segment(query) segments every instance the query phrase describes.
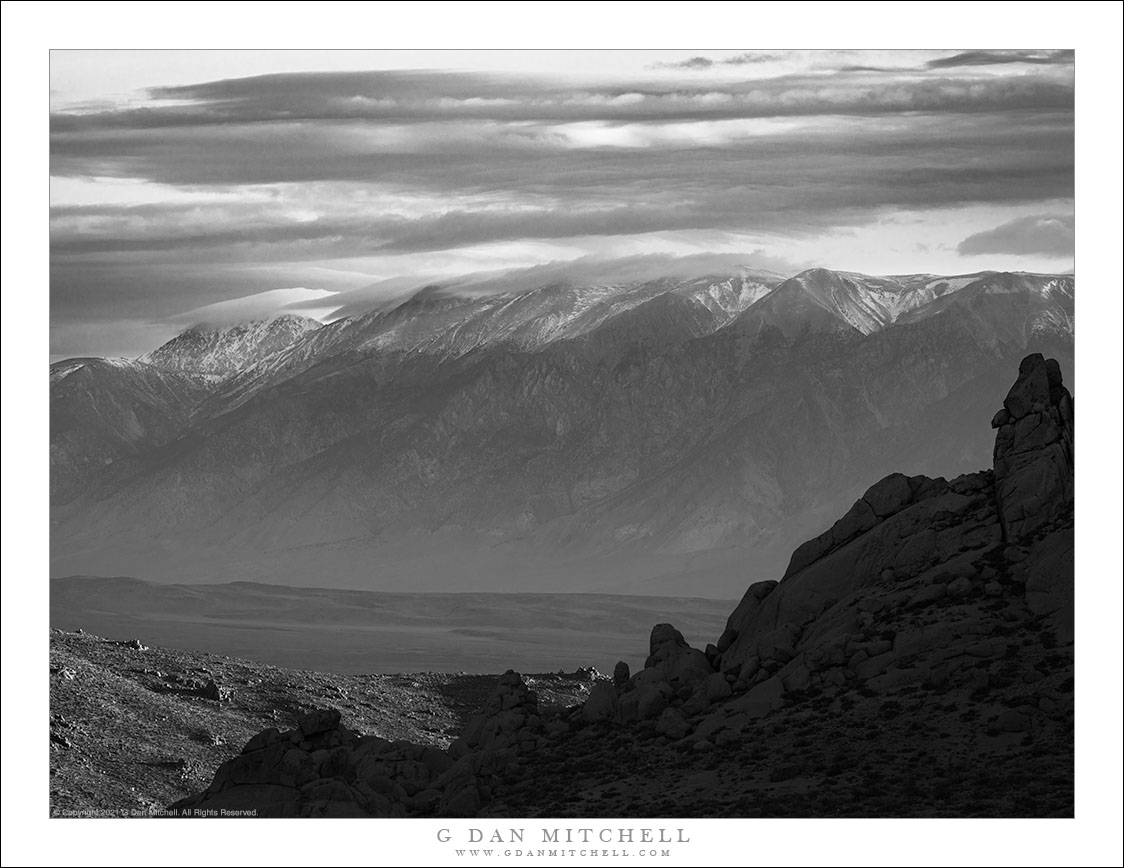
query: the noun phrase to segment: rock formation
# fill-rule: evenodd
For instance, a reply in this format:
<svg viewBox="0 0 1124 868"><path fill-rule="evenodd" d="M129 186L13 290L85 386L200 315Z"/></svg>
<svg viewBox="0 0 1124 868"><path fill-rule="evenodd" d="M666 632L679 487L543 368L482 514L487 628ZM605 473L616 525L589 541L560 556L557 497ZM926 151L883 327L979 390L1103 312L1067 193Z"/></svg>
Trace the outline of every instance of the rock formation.
<svg viewBox="0 0 1124 868"><path fill-rule="evenodd" d="M272 727L249 739L239 755L221 765L207 791L175 803L173 809L256 810L259 817L340 817L473 816L490 797L499 777L518 778L523 772L519 759L559 730L557 723L551 728L537 713L537 700L518 673L510 671L501 677L492 698L448 750L357 734L343 724L338 709L318 709L303 715L294 728L283 733Z"/></svg>
<svg viewBox="0 0 1124 868"><path fill-rule="evenodd" d="M1040 529L1072 506L1074 497L1073 402L1069 392L1063 384L1061 371L1056 359L1045 360L1041 354L1031 354L1022 361L1018 378L1005 399L1004 406L992 420L992 427L998 429L994 453L997 497L1000 519L1006 541L1017 541Z"/></svg>

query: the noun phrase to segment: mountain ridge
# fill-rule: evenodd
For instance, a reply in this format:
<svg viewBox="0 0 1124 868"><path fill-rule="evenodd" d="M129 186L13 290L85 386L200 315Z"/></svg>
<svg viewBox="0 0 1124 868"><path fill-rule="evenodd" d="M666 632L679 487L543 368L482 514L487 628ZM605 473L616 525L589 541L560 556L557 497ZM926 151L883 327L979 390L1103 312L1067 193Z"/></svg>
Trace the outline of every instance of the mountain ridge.
<svg viewBox="0 0 1124 868"><path fill-rule="evenodd" d="M752 548L770 571L818 520L851 501L865 479L902 465L913 473L944 465L967 471L990 460L990 445L970 423L967 409L983 404L1007 367L1035 348L1069 362L1072 356L1072 278L986 274L866 335L817 302L782 323L770 313L801 284L781 284L729 320L698 296L719 284L712 280L651 282L635 287L625 307L604 318L605 300L592 302L595 318L575 320L576 333L528 347L463 328L443 331L383 309L364 320L321 326L242 373L189 393L170 433L129 452L60 441L51 465L60 482L52 513L53 574L91 571L84 558L96 555L97 572L136 572L141 550L155 577L191 581L211 570L237 578L262 579L279 570L287 583L302 584L311 569L353 584L380 562L373 587L404 589L421 579L434 551L448 551L449 563L432 571L486 590L516 590L519 573L558 576L532 563L579 563L585 590L609 578L601 561L619 571L611 589L658 593L677 570L694 569L705 554L707 584L723 573L719 559ZM428 348L363 350L362 341L402 322L418 329ZM78 419L92 407L75 390L59 392L59 407ZM112 458L68 480L83 450ZM525 309L487 334L512 335L528 321ZM525 305L555 294L569 304L573 291L558 287L522 298ZM956 282L925 275L895 282L926 288ZM734 593L732 573L711 594ZM625 555L637 558L635 569L619 569ZM198 555L176 564L172 551Z"/></svg>
<svg viewBox="0 0 1124 868"><path fill-rule="evenodd" d="M291 314L281 315L228 326L216 326L200 323L190 327L160 347L139 357L138 361L161 369L215 375L224 377L283 350L306 333L321 327L321 323L316 320Z"/></svg>

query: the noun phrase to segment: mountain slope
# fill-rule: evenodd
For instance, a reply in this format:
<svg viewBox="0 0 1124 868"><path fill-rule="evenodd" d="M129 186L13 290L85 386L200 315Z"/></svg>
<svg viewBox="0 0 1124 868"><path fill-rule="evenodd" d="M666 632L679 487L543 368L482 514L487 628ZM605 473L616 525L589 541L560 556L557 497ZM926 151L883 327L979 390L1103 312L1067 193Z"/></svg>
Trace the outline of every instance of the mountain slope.
<svg viewBox="0 0 1124 868"><path fill-rule="evenodd" d="M1043 275L994 273L985 275L956 291L942 296L927 304L906 312L901 318L902 323L917 322L942 313L954 313L966 321L975 320L994 332L997 340L1071 340L1074 333L1074 279L1072 275Z"/></svg>
<svg viewBox="0 0 1124 868"><path fill-rule="evenodd" d="M50 370L50 482L52 499L65 500L83 490L95 474L101 473L121 459L137 456L178 437L187 427L193 411L209 392L210 382L199 375L162 370L146 364L120 359L71 359L52 364Z"/></svg>

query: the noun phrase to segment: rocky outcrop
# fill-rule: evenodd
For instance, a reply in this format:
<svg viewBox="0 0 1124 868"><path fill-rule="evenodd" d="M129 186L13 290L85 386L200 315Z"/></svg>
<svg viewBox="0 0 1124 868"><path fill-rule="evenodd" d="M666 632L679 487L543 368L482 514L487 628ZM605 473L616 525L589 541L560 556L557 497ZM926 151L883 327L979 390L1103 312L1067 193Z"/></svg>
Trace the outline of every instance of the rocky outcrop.
<svg viewBox="0 0 1124 868"><path fill-rule="evenodd" d="M1004 401L1004 406L992 420L992 426L998 429L994 453L996 493L1004 539L1016 542L1044 527L1073 505L1074 452L1073 447L1074 422L1072 397L1064 385L1058 361L1033 354L1026 357L1020 366L1018 378Z"/></svg>
<svg viewBox="0 0 1124 868"><path fill-rule="evenodd" d="M785 693L859 679L878 689L949 673L948 660L961 659L997 626L979 618L969 605L982 594L1002 595L1004 587L996 578L1008 579L1023 589L1025 604L1035 613L1049 615L1058 638L1072 638L1072 531L1073 481L1073 404L1055 361L1028 355L994 425L998 428L995 470L961 476L951 481L891 474L871 487L831 529L796 549L782 582L752 584L731 616L723 637L737 636L714 662L716 670L752 687L741 705L754 714L775 708ZM1043 539L1030 550L1012 545L1035 533Z"/></svg>
<svg viewBox="0 0 1124 868"><path fill-rule="evenodd" d="M903 608L917 608L936 601L945 593L949 581L978 574L977 564L1002 544L992 492L991 472L965 475L950 482L919 477L890 476L873 486L829 532L797 550L785 578L778 584L752 585L728 620L727 628L739 636L715 663L721 672L742 674L742 669L762 668L789 683L802 683L810 669L807 654L852 635L850 646L823 652L824 660L837 660L849 648L848 659L867 639L868 630L855 620L854 605L886 596ZM946 581L930 581L936 576L947 577Z"/></svg>
<svg viewBox="0 0 1124 868"><path fill-rule="evenodd" d="M1073 510L1073 401L1063 385L1059 364L1034 353L1023 360L1016 383L992 423L997 428L995 469L947 480L891 474L874 485L828 530L797 548L780 585L760 583L751 586L730 618L723 637L738 636L714 663L718 670L728 673L775 668L783 684L817 683L825 661L852 660L859 650L869 658L869 628L889 609L918 610L937 604L947 596L960 600L975 593L975 582L996 573L988 561L1006 557L1007 546L1034 533L1057 528ZM1063 611L1072 595L1072 549L1056 542L1038 547L1035 564L1050 551L1050 568L1022 565L1015 573L1030 572L1026 593L1039 611ZM849 610L860 604L867 609L856 621ZM1013 563L1027 559L1026 552L1012 551Z"/></svg>
<svg viewBox="0 0 1124 868"><path fill-rule="evenodd" d="M691 688L714 672L704 653L690 646L679 631L670 624L659 624L653 628L650 639L650 652L645 661L645 668L658 671L666 682L674 688Z"/></svg>
<svg viewBox="0 0 1124 868"><path fill-rule="evenodd" d="M220 765L208 790L172 805L178 809L211 809L232 812L252 810L260 817L356 817L473 816L491 796L492 788L501 778L518 779L523 772L519 759L549 738L537 709L537 699L518 673L510 671L501 677L488 703L447 751L406 741L393 741L353 732L342 721L338 709L319 709L303 715L294 728L283 733L272 727L249 739L239 755Z"/></svg>

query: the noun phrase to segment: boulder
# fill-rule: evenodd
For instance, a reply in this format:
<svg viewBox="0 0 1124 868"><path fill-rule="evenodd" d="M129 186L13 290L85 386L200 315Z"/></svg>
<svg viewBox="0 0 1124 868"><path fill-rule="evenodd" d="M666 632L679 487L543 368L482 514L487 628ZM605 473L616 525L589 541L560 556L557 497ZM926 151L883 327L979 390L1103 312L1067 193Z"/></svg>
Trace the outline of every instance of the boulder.
<svg viewBox="0 0 1124 868"><path fill-rule="evenodd" d="M910 503L912 498L912 491L909 480L903 473L892 473L870 487L861 499L868 504L875 515L880 518L886 518L898 512Z"/></svg>
<svg viewBox="0 0 1124 868"><path fill-rule="evenodd" d="M930 478L922 476L911 478L911 487L913 487L913 479L920 479L913 491L913 502L919 502L928 498L943 495L948 489L948 482L942 477Z"/></svg>
<svg viewBox="0 0 1124 868"><path fill-rule="evenodd" d="M936 583L927 586L921 589L911 597L907 605L908 608L918 608L930 605L935 602L941 599L946 595L948 586L943 583Z"/></svg>
<svg viewBox="0 0 1124 868"><path fill-rule="evenodd" d="M706 696L705 687L700 686L695 692L684 701L680 709L685 716L692 717L699 714L705 710L709 703Z"/></svg>
<svg viewBox="0 0 1124 868"><path fill-rule="evenodd" d="M681 633L669 624L658 624L653 629L650 639L650 652L644 667L658 669L666 680L672 687L692 686L697 684L714 672L714 668L703 652L688 645Z"/></svg>
<svg viewBox="0 0 1124 868"><path fill-rule="evenodd" d="M667 706L667 698L663 692L653 685L645 685L626 693L619 698L616 708L616 718L623 723L633 723L637 721L655 719Z"/></svg>
<svg viewBox="0 0 1124 868"><path fill-rule="evenodd" d="M658 685L667 683L663 672L659 669L649 667L642 670L632 677L631 681L633 685L637 687L645 685Z"/></svg>
<svg viewBox="0 0 1124 868"><path fill-rule="evenodd" d="M648 685L641 688L635 692L637 699L637 714L639 720L648 720L657 717L667 706L667 699L663 692L656 687Z"/></svg>
<svg viewBox="0 0 1124 868"><path fill-rule="evenodd" d="M760 660L756 655L746 660L742 665L739 671L738 680L748 682L756 675L760 667Z"/></svg>
<svg viewBox="0 0 1124 868"><path fill-rule="evenodd" d="M733 692L729 683L723 674L719 673L715 673L708 678L705 682L706 697L709 702L718 702L730 696Z"/></svg>
<svg viewBox="0 0 1124 868"><path fill-rule="evenodd" d="M656 731L673 740L678 740L684 737L689 733L691 728L683 716L677 709L667 708L661 714L656 723Z"/></svg>
<svg viewBox="0 0 1124 868"><path fill-rule="evenodd" d="M731 646L738 636L738 631L728 626L719 638L716 646L719 653L724 653Z"/></svg>
<svg viewBox="0 0 1124 868"><path fill-rule="evenodd" d="M302 734L306 736L311 736L327 732L339 726L341 719L341 713L336 709L331 708L312 711L301 717L298 722L298 726Z"/></svg>
<svg viewBox="0 0 1124 868"><path fill-rule="evenodd" d="M835 546L835 539L831 528L802 544L795 549L792 555L787 569L784 574L784 579L801 571L827 554Z"/></svg>
<svg viewBox="0 0 1124 868"><path fill-rule="evenodd" d="M605 682L598 682L592 689L583 706L582 714L585 719L592 722L608 720L617 716L617 708L618 702L617 693L612 684Z"/></svg>
<svg viewBox="0 0 1124 868"><path fill-rule="evenodd" d="M654 626L650 635L650 642L649 657L644 666L650 667L670 656L675 650L689 646L682 634L669 623L662 623Z"/></svg>
<svg viewBox="0 0 1124 868"><path fill-rule="evenodd" d="M784 688L780 678L774 676L755 686L742 697L729 703L727 707L736 712L743 712L750 718L761 717L782 705L783 701Z"/></svg>
<svg viewBox="0 0 1124 868"><path fill-rule="evenodd" d="M971 594L973 586L971 580L964 576L960 576L948 584L947 591L950 596L958 598L964 598Z"/></svg>
<svg viewBox="0 0 1124 868"><path fill-rule="evenodd" d="M248 753L262 749L278 742L281 740L281 733L274 727L270 727L250 738L242 749L243 754Z"/></svg>
<svg viewBox="0 0 1124 868"><path fill-rule="evenodd" d="M861 499L855 502L847 513L833 525L831 532L835 544L842 544L875 526L879 520L870 506L865 500Z"/></svg>

